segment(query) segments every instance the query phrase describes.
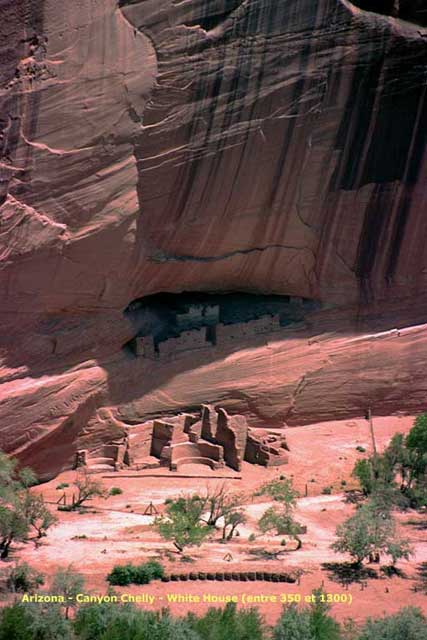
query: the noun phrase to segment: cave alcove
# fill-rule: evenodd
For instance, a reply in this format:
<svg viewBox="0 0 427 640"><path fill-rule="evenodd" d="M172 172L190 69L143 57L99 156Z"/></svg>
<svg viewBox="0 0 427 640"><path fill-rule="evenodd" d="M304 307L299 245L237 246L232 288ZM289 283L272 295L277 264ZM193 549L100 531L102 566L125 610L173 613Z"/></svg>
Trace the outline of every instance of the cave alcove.
<svg viewBox="0 0 427 640"><path fill-rule="evenodd" d="M409 21L423 26L427 26L427 0L352 0L352 4L366 11L377 13L394 17Z"/></svg>

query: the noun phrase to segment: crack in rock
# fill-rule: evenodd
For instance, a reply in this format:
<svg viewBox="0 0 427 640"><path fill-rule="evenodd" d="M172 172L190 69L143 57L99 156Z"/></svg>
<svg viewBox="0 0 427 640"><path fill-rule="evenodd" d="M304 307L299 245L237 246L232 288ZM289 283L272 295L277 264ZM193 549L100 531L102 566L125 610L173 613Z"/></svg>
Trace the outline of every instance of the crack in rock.
<svg viewBox="0 0 427 640"><path fill-rule="evenodd" d="M150 260L154 262L178 262L183 261L206 262L214 262L228 259L238 255L247 255L256 252L263 252L272 249L282 249L296 251L308 251L314 254L310 248L279 244L274 244L263 247L256 247L228 252L222 255L216 256L172 255L168 255L160 251L154 255L150 256Z"/></svg>

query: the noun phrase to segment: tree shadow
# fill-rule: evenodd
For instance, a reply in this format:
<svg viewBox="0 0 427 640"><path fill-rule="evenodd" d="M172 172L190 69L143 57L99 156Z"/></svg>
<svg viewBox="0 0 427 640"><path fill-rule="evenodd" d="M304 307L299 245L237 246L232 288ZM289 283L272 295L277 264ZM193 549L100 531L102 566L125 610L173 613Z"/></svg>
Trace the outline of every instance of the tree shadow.
<svg viewBox="0 0 427 640"><path fill-rule="evenodd" d="M250 549L247 552L251 557L247 560L252 561L264 560L268 561L271 560L271 561L278 560L282 554L287 553L286 549L281 549L277 551L273 551L262 548L256 548Z"/></svg>
<svg viewBox="0 0 427 640"><path fill-rule="evenodd" d="M427 562L423 562L417 566L417 581L414 586L413 589L414 592L421 592L427 595Z"/></svg>
<svg viewBox="0 0 427 640"><path fill-rule="evenodd" d="M362 503L366 500L366 496L359 490L349 490L345 492L345 497L344 499L345 503L358 505Z"/></svg>
<svg viewBox="0 0 427 640"><path fill-rule="evenodd" d="M347 586L354 583L358 583L364 586L368 579L378 579L379 577L377 572L373 569L365 566L361 566L348 562L337 563L332 562L322 563L322 569L328 571L328 578L333 581L337 582L343 586Z"/></svg>
<svg viewBox="0 0 427 640"><path fill-rule="evenodd" d="M423 531L427 530L427 520L419 520L421 521L413 520L409 520L403 524L414 527L415 529L419 531Z"/></svg>
<svg viewBox="0 0 427 640"><path fill-rule="evenodd" d="M402 579L407 579L408 577L406 573L401 569L393 565L387 565L380 568L380 571L385 577L389 578L398 577Z"/></svg>

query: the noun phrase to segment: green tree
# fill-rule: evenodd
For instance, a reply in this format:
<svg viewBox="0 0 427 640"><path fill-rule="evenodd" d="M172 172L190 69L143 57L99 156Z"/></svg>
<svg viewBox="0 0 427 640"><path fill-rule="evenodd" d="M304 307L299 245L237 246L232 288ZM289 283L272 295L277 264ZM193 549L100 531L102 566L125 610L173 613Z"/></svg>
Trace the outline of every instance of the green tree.
<svg viewBox="0 0 427 640"><path fill-rule="evenodd" d="M381 500L384 506L392 509L393 505L399 502L397 488L394 481L395 471L388 456L386 454L382 456L377 455L367 459L362 459L357 461L353 470L352 475L358 480L365 497L373 495L377 496L378 500Z"/></svg>
<svg viewBox="0 0 427 640"><path fill-rule="evenodd" d="M263 640L266 638L264 622L257 609L244 609L238 610L235 603L228 603L223 609L211 608L205 615L198 617L191 615L186 618L192 628L202 640Z"/></svg>
<svg viewBox="0 0 427 640"><path fill-rule="evenodd" d="M382 500L384 508L387 504L391 510L393 505L405 507L409 505L414 507L427 506L427 414L425 413L417 417L410 432L406 437L400 433L396 433L392 438L383 455L378 455L357 462L352 474L358 479L365 496L375 495Z"/></svg>
<svg viewBox="0 0 427 640"><path fill-rule="evenodd" d="M281 510L273 506L266 510L259 520L258 525L262 533L274 532L277 535L288 536L297 542L297 551L302 547L302 542L299 536L303 530L301 524L295 521L292 515Z"/></svg>
<svg viewBox="0 0 427 640"><path fill-rule="evenodd" d="M93 478L85 467L81 469L78 473L73 485L76 486L78 491L73 504L73 509L77 509L84 505L88 501L95 497L99 497L105 499L109 497L109 494L100 481Z"/></svg>
<svg viewBox="0 0 427 640"><path fill-rule="evenodd" d="M0 615L0 640L33 640L33 636L31 627L32 617L27 608L21 604L15 604L15 605L3 608Z"/></svg>
<svg viewBox="0 0 427 640"><path fill-rule="evenodd" d="M427 413L423 413L416 418L414 425L407 437L405 443L411 458L411 474L410 478L411 482L408 483L407 492L411 501L412 505L418 507L423 506L427 506Z"/></svg>
<svg viewBox="0 0 427 640"><path fill-rule="evenodd" d="M366 558L380 554L390 555L395 563L400 558L408 558L411 553L411 549L407 540L400 539L397 534L395 521L389 512L382 511L379 504L372 501L358 508L354 515L349 518L342 524L337 527L336 533L337 539L330 547L337 552L347 552L353 557L356 564L360 566Z"/></svg>
<svg viewBox="0 0 427 640"><path fill-rule="evenodd" d="M64 596L65 602L65 618L68 619L69 615L69 609L76 607L76 598L77 594L82 593L84 588L85 582L84 576L75 570L71 564L67 567L59 568L53 576L52 587L52 593Z"/></svg>
<svg viewBox="0 0 427 640"><path fill-rule="evenodd" d="M299 609L295 604L289 605L284 608L280 617L273 629L273 640L340 640L341 636L340 626L329 614L331 606L326 602L325 595L321 589L317 589L312 592L312 601L310 605Z"/></svg>
<svg viewBox="0 0 427 640"><path fill-rule="evenodd" d="M312 592L313 598L312 602L310 605L310 624L312 633L315 640L340 640L341 634L339 625L329 614L331 607L326 601L325 595L322 589L317 589Z"/></svg>
<svg viewBox="0 0 427 640"><path fill-rule="evenodd" d="M61 606L55 603L44 604L36 603L29 603L24 606L30 613L32 619L31 624L32 640L72 640L74 637L72 633L72 627L69 620L65 619L61 610Z"/></svg>
<svg viewBox="0 0 427 640"><path fill-rule="evenodd" d="M189 497L181 497L168 503L164 515L155 519L154 526L165 540L171 540L180 553L185 547L192 546L199 546L212 532L212 527L203 521L203 515L204 505L198 496L193 496Z"/></svg>
<svg viewBox="0 0 427 640"><path fill-rule="evenodd" d="M372 553L372 543L367 534L369 527L366 516L361 508L358 512L336 528L336 533L337 539L330 547L337 552L348 552L354 559L356 564L361 565L364 560Z"/></svg>
<svg viewBox="0 0 427 640"><path fill-rule="evenodd" d="M370 495L373 491L375 483L374 471L371 459L359 459L356 463L354 468L352 472L353 477L357 479L365 496Z"/></svg>
<svg viewBox="0 0 427 640"><path fill-rule="evenodd" d="M247 519L246 514L242 511L237 510L235 511L231 511L227 513L223 516L224 520L223 524L222 539L228 541L232 539L236 531L238 526L246 523Z"/></svg>
<svg viewBox="0 0 427 640"><path fill-rule="evenodd" d="M11 545L15 541L22 541L26 540L29 530L29 524L28 522L20 510L13 505L9 506L0 505L0 558L5 559L8 557Z"/></svg>
<svg viewBox="0 0 427 640"><path fill-rule="evenodd" d="M389 469L390 467L393 480L396 475L400 480L400 490L404 492L406 489L410 488L414 478L413 472L415 459L413 453L406 445L406 441L405 436L401 433L395 433L385 451L384 456L388 463Z"/></svg>
<svg viewBox="0 0 427 640"><path fill-rule="evenodd" d="M39 589L44 583L44 576L25 562L17 565L11 569L6 581L7 587L12 593L22 592L25 593L33 593Z"/></svg>
<svg viewBox="0 0 427 640"><path fill-rule="evenodd" d="M6 502L10 501L20 489L27 488L37 483L37 478L33 470L27 467L19 469L18 466L18 462L15 458L7 456L4 452L0 451L0 499Z"/></svg>
<svg viewBox="0 0 427 640"><path fill-rule="evenodd" d="M412 488L409 494L410 501L412 506L416 508L427 507L427 477L425 476L418 479L416 485Z"/></svg>
<svg viewBox="0 0 427 640"><path fill-rule="evenodd" d="M112 607L110 603L93 603L84 605L78 608L74 620L74 630L77 637L81 640L99 640L114 620L117 615L121 614L122 610L120 606Z"/></svg>
<svg viewBox="0 0 427 640"><path fill-rule="evenodd" d="M317 640L313 633L310 613L307 608L299 609L294 603L284 608L273 630L273 640Z"/></svg>
<svg viewBox="0 0 427 640"><path fill-rule="evenodd" d="M257 496L267 496L285 506L288 511L292 511L296 508L299 495L298 491L295 490L291 479L285 478L281 479L277 479L264 483L255 494Z"/></svg>
<svg viewBox="0 0 427 640"><path fill-rule="evenodd" d="M260 496L266 495L273 499L278 504L268 508L261 517L258 523L260 530L264 533L275 531L276 535L286 535L297 542L297 551L302 547L302 541L299 536L303 530L303 526L294 519L294 511L297 505L298 492L294 488L290 479L284 478L267 482L257 491L255 495Z"/></svg>
<svg viewBox="0 0 427 640"><path fill-rule="evenodd" d="M54 604L44 605L37 603L33 603L25 604L19 603L2 610L0 618L0 640L71 640L71 626L69 622L65 620L61 613L60 608Z"/></svg>
<svg viewBox="0 0 427 640"><path fill-rule="evenodd" d="M385 551L386 555L390 556L392 560L392 564L395 565L398 560L403 559L409 559L413 553L413 549L408 539L401 539L394 537L388 540Z"/></svg>
<svg viewBox="0 0 427 640"><path fill-rule="evenodd" d="M18 463L16 459L10 458L0 451L0 557L5 560L8 556L13 541L23 541L27 539L30 529L34 528L37 533L38 537L45 535L47 530L56 520L45 505L42 496L32 493L30 489L37 480L33 471L28 468L18 469Z"/></svg>
<svg viewBox="0 0 427 640"><path fill-rule="evenodd" d="M41 495L33 494L28 490L23 493L21 500L21 507L23 514L29 525L35 532L38 540L47 535L47 530L58 522L58 518L48 509Z"/></svg>
<svg viewBox="0 0 427 640"><path fill-rule="evenodd" d="M415 419L414 424L411 430L406 439L406 445L409 449L413 450L420 456L427 455L427 413L422 413Z"/></svg>
<svg viewBox="0 0 427 640"><path fill-rule="evenodd" d="M205 494L197 498L203 503L203 511L207 513L206 523L210 526L216 526L217 523L221 518L226 517L231 513L238 511L241 506L245 503L246 499L243 493L233 493L229 491L226 484L223 484L213 489L208 488Z"/></svg>
<svg viewBox="0 0 427 640"><path fill-rule="evenodd" d="M22 541L26 539L30 526L26 518L22 505L23 498L27 495L29 486L35 483L36 479L34 474L30 469L26 468L19 470L17 460L13 458L9 458L5 453L0 451L0 557L5 560L8 556L11 545L15 541Z"/></svg>

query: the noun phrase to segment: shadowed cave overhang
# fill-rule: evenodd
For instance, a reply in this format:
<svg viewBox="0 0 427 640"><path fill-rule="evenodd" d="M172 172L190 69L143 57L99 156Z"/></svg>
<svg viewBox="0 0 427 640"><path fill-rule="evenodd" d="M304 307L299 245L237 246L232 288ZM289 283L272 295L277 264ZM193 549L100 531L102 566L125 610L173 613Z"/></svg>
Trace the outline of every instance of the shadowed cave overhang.
<svg viewBox="0 0 427 640"><path fill-rule="evenodd" d="M138 299L130 303L124 313L133 325L138 336L152 336L156 345L171 338L177 337L184 331L192 331L205 327L211 329L219 324L228 325L248 324L268 316L277 316L282 327L301 322L307 313L319 309L321 305L317 301L290 296L270 295L260 295L237 291L224 293L190 292L179 294L161 293Z"/></svg>
<svg viewBox="0 0 427 640"><path fill-rule="evenodd" d="M423 26L427 26L427 0L353 0L352 4L366 11L378 13L390 16L418 24Z"/></svg>

